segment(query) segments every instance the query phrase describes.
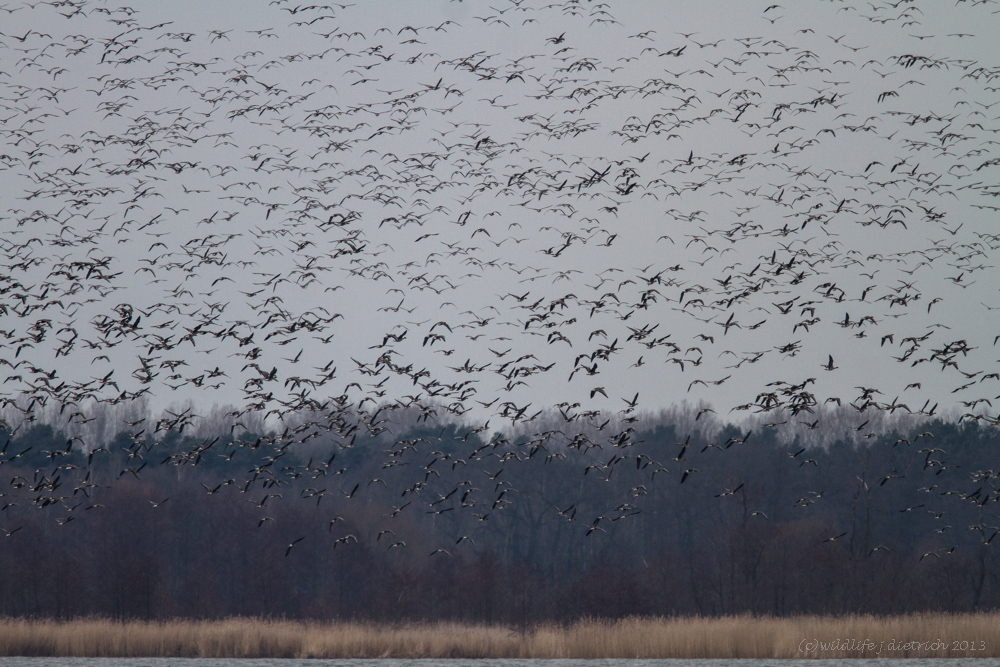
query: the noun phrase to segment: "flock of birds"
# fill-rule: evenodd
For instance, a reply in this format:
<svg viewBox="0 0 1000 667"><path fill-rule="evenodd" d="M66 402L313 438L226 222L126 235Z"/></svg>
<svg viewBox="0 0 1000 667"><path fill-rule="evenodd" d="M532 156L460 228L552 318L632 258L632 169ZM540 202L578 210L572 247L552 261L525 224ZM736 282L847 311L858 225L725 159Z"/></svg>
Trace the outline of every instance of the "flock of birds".
<svg viewBox="0 0 1000 667"><path fill-rule="evenodd" d="M1000 204L1000 54L994 45L998 9L992 0L962 1L947 9L923 0L742 4L734 20L704 15L677 19L673 7L581 0L310 5L274 0L207 18L98 0L56 0L0 5L0 363L4 426L10 437L47 418L71 435L65 451L93 452L119 430L129 431L139 452L170 432L191 432L212 403L234 405L227 414L236 443L256 416L285 444L321 436L349 448L360 434L394 441L393 412L415 415L417 424L462 422L494 448L558 412L564 448L581 440L616 452L632 443L641 413L685 401L699 405L699 425L740 415L773 415L790 437L822 431L824 410L832 404L857 410L856 438L876 435L874 414L954 417L996 426L1000 295L994 274ZM96 405L167 408L159 418L96 426L90 408Z"/></svg>

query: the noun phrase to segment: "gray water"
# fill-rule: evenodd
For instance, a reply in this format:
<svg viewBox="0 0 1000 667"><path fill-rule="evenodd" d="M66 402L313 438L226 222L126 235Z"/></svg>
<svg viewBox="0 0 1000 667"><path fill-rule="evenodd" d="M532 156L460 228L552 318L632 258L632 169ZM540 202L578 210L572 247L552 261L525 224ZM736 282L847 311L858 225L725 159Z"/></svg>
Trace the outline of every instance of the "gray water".
<svg viewBox="0 0 1000 667"><path fill-rule="evenodd" d="M600 659L593 660L485 659L426 659L416 660L394 659L195 659L173 658L37 658L16 657L0 659L2 667L262 667L429 667L440 665L451 667L574 667L578 665L588 667L844 667L886 667L885 659L820 659L760 660L756 659L704 660L700 659L682 660L666 659L658 660ZM1000 659L988 658L961 658L957 659L893 659L890 667L922 667L931 663L936 667L1000 667Z"/></svg>

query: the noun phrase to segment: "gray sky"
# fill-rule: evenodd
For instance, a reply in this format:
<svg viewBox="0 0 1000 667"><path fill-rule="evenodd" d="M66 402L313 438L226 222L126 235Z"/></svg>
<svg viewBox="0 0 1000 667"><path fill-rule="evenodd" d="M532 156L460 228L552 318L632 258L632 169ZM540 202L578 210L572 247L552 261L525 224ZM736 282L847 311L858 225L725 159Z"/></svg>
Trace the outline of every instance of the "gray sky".
<svg viewBox="0 0 1000 667"><path fill-rule="evenodd" d="M316 6L279 2L7 3L0 10L0 211L5 394L23 390L67 401L145 391L154 406L232 404L282 409L299 395L320 402L346 394L351 402L435 399L480 420L565 402L587 409L621 409L638 391L642 410L706 400L723 416L735 406L839 397L845 404L873 387L878 403L950 407L996 397L1000 298L996 270L1000 111L1000 20L995 2L627 2L366 2Z"/></svg>

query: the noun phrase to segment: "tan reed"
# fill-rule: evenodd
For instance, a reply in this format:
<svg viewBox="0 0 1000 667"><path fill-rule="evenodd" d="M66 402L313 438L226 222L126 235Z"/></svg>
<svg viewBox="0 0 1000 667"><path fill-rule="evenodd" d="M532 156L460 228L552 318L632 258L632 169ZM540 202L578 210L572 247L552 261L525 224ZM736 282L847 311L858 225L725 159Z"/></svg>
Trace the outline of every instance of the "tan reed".
<svg viewBox="0 0 1000 667"><path fill-rule="evenodd" d="M525 631L503 626L441 622L388 625L346 622L323 623L243 618L204 621L176 620L162 622L85 619L65 621L0 618L0 656L255 658L753 658L757 659L881 657L1000 657L1000 613L957 614L927 613L884 617L866 615L775 617L730 616L724 617L629 618L618 620L583 619L566 625L542 624Z"/></svg>

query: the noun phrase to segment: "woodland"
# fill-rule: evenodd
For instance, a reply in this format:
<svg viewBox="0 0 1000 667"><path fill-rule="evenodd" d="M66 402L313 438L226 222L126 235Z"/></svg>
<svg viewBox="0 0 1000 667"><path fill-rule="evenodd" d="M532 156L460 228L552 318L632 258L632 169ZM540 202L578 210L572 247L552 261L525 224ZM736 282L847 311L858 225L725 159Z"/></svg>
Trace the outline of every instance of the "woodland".
<svg viewBox="0 0 1000 667"><path fill-rule="evenodd" d="M83 448L52 419L22 425L3 439L0 557L0 614L11 617L144 619L254 617L387 622L454 621L516 625L631 616L696 616L995 611L1000 603L997 548L997 427L970 420L893 418L887 411L869 411L879 435L858 437L858 421L866 416L849 407L822 410L822 428L800 430L791 441L782 436L802 415L727 423L707 410L686 406L630 422L629 409L615 416L619 435L612 444L595 429L564 435L565 409L505 431L427 420L415 411L398 410L380 433L358 432L347 442L331 440L312 415L274 430L245 414L239 438L222 410L196 424L183 409L159 419L100 412L105 444Z"/></svg>

